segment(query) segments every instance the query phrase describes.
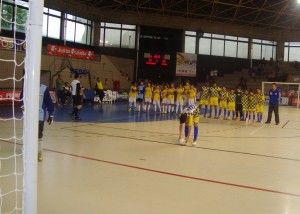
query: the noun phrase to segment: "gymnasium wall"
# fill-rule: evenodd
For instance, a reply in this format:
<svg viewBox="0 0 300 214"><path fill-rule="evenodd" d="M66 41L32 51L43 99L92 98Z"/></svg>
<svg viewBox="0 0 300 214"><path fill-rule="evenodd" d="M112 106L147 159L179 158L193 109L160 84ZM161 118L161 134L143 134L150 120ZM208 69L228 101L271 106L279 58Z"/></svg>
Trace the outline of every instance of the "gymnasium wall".
<svg viewBox="0 0 300 214"><path fill-rule="evenodd" d="M55 57L47 55L45 50L43 50L41 65L41 70L43 71L43 75L42 79L45 81L46 80L51 83L51 87L55 87L55 81L59 72L63 80L71 83L72 77L68 68L62 69L65 67L70 65L76 69L86 69L90 71L91 75L91 85L88 77L82 76L81 80L83 84L86 88L94 87L97 76L105 83L105 88L112 88L114 80L120 81L120 85L121 89L127 89L129 86L133 76L134 66L134 60L117 57L110 56L106 55L97 55L96 60L86 61L88 60L68 59L60 57ZM0 78L3 79L13 76L14 64L13 62L6 62L0 61ZM9 50L4 50L0 49L0 59L13 59L13 51ZM10 80L6 81L0 81L0 89L11 89L13 86L13 82ZM16 68L16 78L21 78L23 74L23 66L21 66ZM17 62L20 63L24 58L24 52L17 52ZM21 88L21 82L16 84L16 88Z"/></svg>

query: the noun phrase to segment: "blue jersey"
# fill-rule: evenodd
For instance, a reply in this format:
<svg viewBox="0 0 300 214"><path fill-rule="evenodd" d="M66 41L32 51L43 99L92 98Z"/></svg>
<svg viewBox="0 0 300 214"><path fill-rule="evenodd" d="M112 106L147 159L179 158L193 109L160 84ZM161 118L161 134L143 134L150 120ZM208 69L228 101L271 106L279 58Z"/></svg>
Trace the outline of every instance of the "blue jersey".
<svg viewBox="0 0 300 214"><path fill-rule="evenodd" d="M143 85L139 85L137 88L137 93L138 91L137 95L137 99L144 99L144 92L145 86Z"/></svg>
<svg viewBox="0 0 300 214"><path fill-rule="evenodd" d="M42 84L40 86L39 110L39 121L45 121L46 113L47 110L49 114L50 115L52 116L54 111L54 106L51 98L50 95L48 87Z"/></svg>
<svg viewBox="0 0 300 214"><path fill-rule="evenodd" d="M271 89L269 92L269 104L276 105L278 105L280 96L280 92L279 89L274 89L276 90Z"/></svg>

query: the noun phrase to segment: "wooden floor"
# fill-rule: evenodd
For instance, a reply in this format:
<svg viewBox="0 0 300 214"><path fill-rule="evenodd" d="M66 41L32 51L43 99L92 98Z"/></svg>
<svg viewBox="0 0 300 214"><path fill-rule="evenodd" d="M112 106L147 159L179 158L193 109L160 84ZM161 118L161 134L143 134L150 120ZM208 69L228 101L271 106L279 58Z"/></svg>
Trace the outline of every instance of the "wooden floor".
<svg viewBox="0 0 300 214"><path fill-rule="evenodd" d="M44 141L44 161L39 163L38 198L38 209L40 214L101 214L180 214L184 213L231 214L300 214L300 113L292 108L280 108L281 125L247 124L242 122L202 119L200 125L200 132L197 147L178 146L178 121L173 120L149 122L109 123L81 123L59 122L55 123L50 127L46 125ZM2 213L8 212L15 204L15 194L2 198ZM0 157L7 156L13 152L13 145L4 141L0 141ZM1 175L10 173L14 166L14 160L1 160ZM14 188L14 179L0 179L1 190L2 194ZM6 121L0 123L1 139L11 135L11 129ZM19 160L18 165L21 170L23 164ZM16 148L16 152L21 152L21 148ZM17 126L17 133L22 130Z"/></svg>

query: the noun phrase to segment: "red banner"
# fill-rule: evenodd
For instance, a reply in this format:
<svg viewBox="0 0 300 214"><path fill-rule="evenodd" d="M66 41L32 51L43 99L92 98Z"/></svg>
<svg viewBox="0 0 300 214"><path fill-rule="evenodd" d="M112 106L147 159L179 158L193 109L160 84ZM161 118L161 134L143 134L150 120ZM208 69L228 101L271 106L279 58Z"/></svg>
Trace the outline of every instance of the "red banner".
<svg viewBox="0 0 300 214"><path fill-rule="evenodd" d="M0 91L0 102L11 102L13 97L13 94L14 92L10 90L2 90L4 91ZM20 99L20 96L21 92L19 91L15 91L15 96L14 94L15 98L13 99L18 100Z"/></svg>
<svg viewBox="0 0 300 214"><path fill-rule="evenodd" d="M82 49L73 48L65 46L53 45L49 44L48 47L48 55L64 57L80 59L84 59L89 60L95 59L95 55L94 51Z"/></svg>

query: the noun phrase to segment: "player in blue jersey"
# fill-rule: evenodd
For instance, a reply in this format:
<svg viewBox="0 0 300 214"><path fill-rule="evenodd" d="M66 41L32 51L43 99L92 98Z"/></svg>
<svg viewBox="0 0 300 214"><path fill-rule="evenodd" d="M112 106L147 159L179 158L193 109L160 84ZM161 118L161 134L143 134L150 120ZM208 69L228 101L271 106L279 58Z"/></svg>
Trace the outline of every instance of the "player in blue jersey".
<svg viewBox="0 0 300 214"><path fill-rule="evenodd" d="M137 103L137 111L140 112L144 107L143 108L144 102L144 97L145 87L143 82L142 81L138 84L137 89L137 95L136 99Z"/></svg>

